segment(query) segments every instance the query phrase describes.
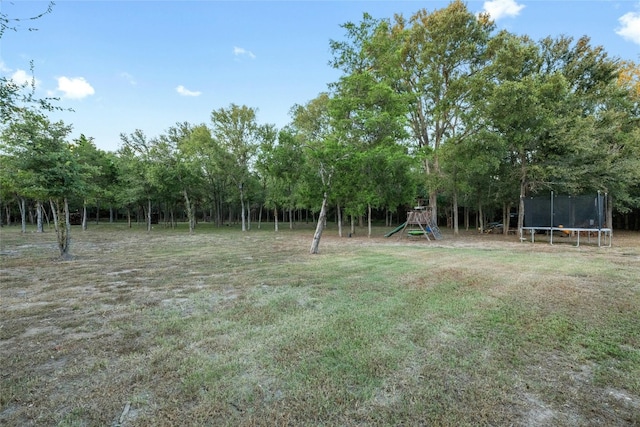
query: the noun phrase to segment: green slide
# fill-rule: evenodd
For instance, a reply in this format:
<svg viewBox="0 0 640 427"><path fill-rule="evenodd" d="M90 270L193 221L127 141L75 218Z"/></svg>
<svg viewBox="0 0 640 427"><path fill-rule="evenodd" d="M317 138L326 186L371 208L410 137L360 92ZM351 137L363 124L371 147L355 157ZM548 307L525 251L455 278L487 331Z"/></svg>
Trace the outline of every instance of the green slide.
<svg viewBox="0 0 640 427"><path fill-rule="evenodd" d="M406 224L406 222L400 225L396 228L388 233L383 236L385 237L389 237L398 232L404 228Z"/></svg>

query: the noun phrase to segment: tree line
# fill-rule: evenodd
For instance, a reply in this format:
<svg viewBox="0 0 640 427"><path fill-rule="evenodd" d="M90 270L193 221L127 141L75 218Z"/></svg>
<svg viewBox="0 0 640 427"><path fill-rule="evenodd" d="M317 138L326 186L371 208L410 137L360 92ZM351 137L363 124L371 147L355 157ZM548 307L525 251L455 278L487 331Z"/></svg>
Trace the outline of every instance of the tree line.
<svg viewBox="0 0 640 427"><path fill-rule="evenodd" d="M365 13L360 22L343 24L344 38L330 41L331 66L341 71L341 77L315 98L291 108L291 122L281 129L258 121L256 108L234 104L212 111L209 124L176 123L160 135L149 137L141 130L121 134L121 147L115 152L99 151L91 137L84 136L69 142L70 126L49 120L41 103L22 103L3 97L0 193L6 223L12 208L18 208L24 225L31 205L41 230L43 210L57 219L68 217L71 210L81 211L85 228L87 207L109 206L129 218L143 216L150 230L154 213L161 212L170 224L184 216L192 232L200 215L218 224L237 219L248 230L251 210L270 212L277 228L282 211L292 214L301 209L317 214L317 226L310 252L316 253L329 209L334 213L341 234L344 217L366 217L370 228L374 211L388 218L423 199L438 218L448 217L456 235L462 222L469 227L469 213L476 214L478 227L497 212L507 225L511 211L518 211L518 227L523 227L523 197L550 191L567 194L607 193L609 200L608 225L612 224L613 211L624 213L640 207L640 68L632 62L609 57L603 47L591 45L589 38L549 37L537 41L497 29L488 15L471 13L462 1L454 1L444 8L432 11L420 10L411 16L376 19ZM65 253L67 233L59 236L61 254Z"/></svg>

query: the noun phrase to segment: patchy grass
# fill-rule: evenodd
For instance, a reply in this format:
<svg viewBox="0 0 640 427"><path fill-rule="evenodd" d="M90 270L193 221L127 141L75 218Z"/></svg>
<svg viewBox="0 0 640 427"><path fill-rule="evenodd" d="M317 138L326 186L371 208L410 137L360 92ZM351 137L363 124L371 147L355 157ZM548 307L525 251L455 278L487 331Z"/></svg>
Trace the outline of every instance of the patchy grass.
<svg viewBox="0 0 640 427"><path fill-rule="evenodd" d="M73 227L72 261L57 261L54 234L20 233L18 228L1 228L0 241L0 424L13 425L407 425L640 425L640 235L616 234L613 248L521 242L512 237L467 235L437 241L383 239L384 230L377 228L375 237L337 238L333 230L326 231L319 256L308 255L312 228L290 231L215 229L203 224L190 236L184 226L175 230L160 228L150 232L105 224L82 231Z"/></svg>

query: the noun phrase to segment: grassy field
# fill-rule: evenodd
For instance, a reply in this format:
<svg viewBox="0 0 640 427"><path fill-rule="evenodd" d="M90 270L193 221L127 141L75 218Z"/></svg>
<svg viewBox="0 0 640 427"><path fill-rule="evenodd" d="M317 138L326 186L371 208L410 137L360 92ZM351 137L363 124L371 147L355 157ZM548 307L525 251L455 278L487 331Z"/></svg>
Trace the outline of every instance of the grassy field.
<svg viewBox="0 0 640 427"><path fill-rule="evenodd" d="M561 426L640 425L640 234L615 233L611 249L585 244L576 247L558 238L559 244L520 242L514 237L468 234L435 242L380 237L389 229L376 229L376 237L337 238L333 228L324 232L320 255L308 255L313 232L310 226L292 231L216 229L204 224L191 236L184 225L174 230L158 227L148 234L142 229L107 224L72 230L72 261L57 261L54 232L21 234L18 226L0 228L0 425L29 426L298 425L470 425Z"/></svg>

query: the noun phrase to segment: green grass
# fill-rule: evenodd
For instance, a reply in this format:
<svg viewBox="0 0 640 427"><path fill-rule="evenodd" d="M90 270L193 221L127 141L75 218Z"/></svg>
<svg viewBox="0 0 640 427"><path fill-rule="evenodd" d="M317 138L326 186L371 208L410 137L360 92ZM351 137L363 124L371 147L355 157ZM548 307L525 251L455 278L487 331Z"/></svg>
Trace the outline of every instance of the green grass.
<svg viewBox="0 0 640 427"><path fill-rule="evenodd" d="M116 425L123 416L125 425L435 425L632 425L640 423L640 308L640 259L627 255L640 245L640 236L629 235L622 246L607 249L524 243L487 236L446 237L442 242L372 238L336 239L335 231L327 230L318 256L308 255L312 228L275 233L267 228L243 233L235 229L200 226L195 234L158 227L151 233L108 224L72 231L74 261L57 262L52 233L23 235L14 228L2 228L1 329L0 423L11 425ZM122 415L128 401L132 410Z"/></svg>

